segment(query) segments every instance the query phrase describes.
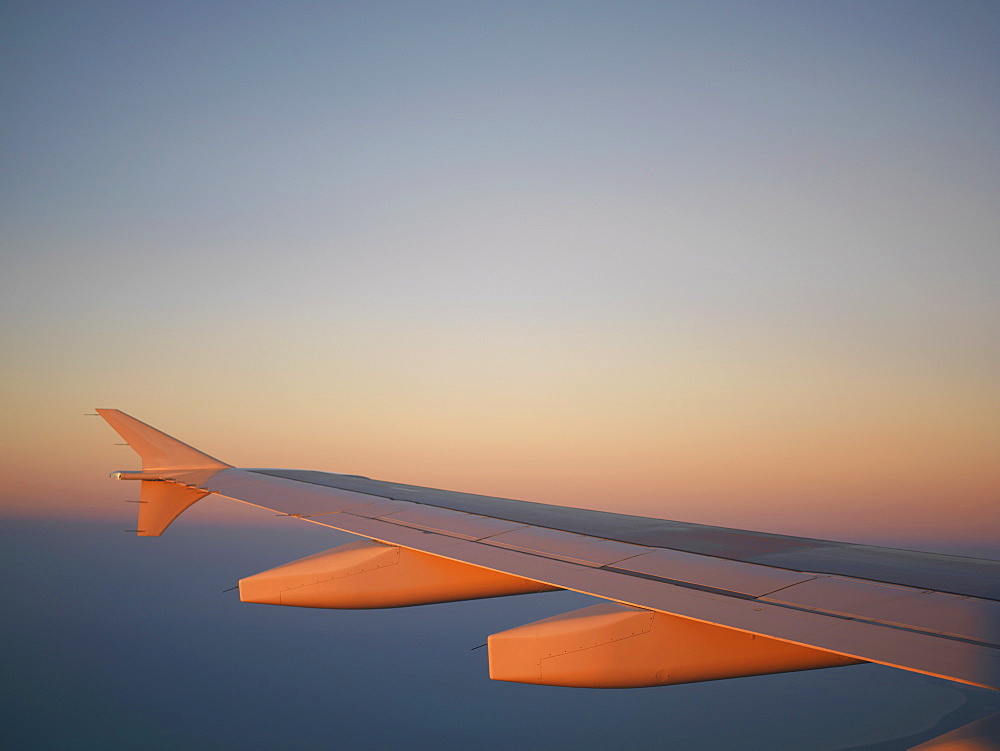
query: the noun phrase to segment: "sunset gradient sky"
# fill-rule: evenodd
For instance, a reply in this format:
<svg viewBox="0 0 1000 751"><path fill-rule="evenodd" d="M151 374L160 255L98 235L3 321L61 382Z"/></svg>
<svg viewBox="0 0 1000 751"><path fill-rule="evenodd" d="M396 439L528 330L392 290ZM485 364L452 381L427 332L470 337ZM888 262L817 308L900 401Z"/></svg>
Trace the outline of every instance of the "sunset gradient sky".
<svg viewBox="0 0 1000 751"><path fill-rule="evenodd" d="M98 418L82 416L94 407L117 407L237 466L303 467L553 503L793 534L1000 557L1000 44L1000 5L954 2L723 2L5 3L0 76L5 111L0 158L2 405L0 516L91 516L131 523L130 492L106 477L138 463Z"/></svg>

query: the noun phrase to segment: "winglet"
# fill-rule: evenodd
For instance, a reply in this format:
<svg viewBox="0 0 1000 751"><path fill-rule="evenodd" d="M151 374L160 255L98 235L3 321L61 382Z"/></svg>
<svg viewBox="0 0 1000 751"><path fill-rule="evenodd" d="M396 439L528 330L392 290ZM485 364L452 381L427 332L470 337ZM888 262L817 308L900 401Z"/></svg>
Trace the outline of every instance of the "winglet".
<svg viewBox="0 0 1000 751"><path fill-rule="evenodd" d="M232 466L214 458L116 409L97 409L96 412L140 455L143 470L210 469L224 469Z"/></svg>
<svg viewBox="0 0 1000 751"><path fill-rule="evenodd" d="M232 467L118 410L97 408L97 412L141 457L143 472L114 472L118 479L140 479L141 483L137 536L159 536L180 514L194 503L207 495L207 491L180 483L164 481L156 475L165 471L216 470ZM149 480L142 476L149 472Z"/></svg>
<svg viewBox="0 0 1000 751"><path fill-rule="evenodd" d="M137 536L159 537L171 523L183 512L197 501L208 495L207 491L194 489L171 482L142 481L138 519Z"/></svg>

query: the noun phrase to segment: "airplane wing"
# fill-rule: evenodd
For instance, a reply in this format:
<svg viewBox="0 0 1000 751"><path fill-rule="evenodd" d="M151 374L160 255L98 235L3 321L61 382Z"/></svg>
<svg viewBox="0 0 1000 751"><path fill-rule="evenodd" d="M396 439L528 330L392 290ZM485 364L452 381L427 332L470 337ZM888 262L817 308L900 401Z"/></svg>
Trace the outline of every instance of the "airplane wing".
<svg viewBox="0 0 1000 751"><path fill-rule="evenodd" d="M210 493L367 538L240 580L242 601L308 607L390 607L566 589L604 598L604 603L495 634L488 641L491 678L538 684L597 687L652 686L873 662L988 688L1000 689L1000 562L770 534L474 495L317 471L231 467L117 410L96 411L140 454L143 470L115 472L112 476L140 482L139 536L159 536L183 510Z"/></svg>

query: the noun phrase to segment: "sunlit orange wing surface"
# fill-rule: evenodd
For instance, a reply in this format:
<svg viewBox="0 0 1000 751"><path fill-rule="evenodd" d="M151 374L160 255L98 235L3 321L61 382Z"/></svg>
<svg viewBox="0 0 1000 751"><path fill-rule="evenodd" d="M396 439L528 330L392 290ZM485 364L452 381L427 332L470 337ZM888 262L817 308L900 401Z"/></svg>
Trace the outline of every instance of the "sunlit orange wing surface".
<svg viewBox="0 0 1000 751"><path fill-rule="evenodd" d="M488 640L491 678L539 684L615 688L662 685L872 662L1000 690L1000 562L810 539L570 508L440 490L319 471L233 468L115 409L97 411L140 455L143 470L115 472L113 476L141 482L138 535L157 536L187 507L210 493L367 538L240 580L242 601L308 607L349 608L393 607L566 589L604 598L607 602L492 635Z"/></svg>

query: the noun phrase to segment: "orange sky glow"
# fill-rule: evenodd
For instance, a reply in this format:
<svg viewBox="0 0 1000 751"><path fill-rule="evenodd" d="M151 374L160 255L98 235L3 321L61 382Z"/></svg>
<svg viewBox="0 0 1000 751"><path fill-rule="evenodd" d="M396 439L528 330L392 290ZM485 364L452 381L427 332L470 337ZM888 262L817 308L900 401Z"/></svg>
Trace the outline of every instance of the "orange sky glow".
<svg viewBox="0 0 1000 751"><path fill-rule="evenodd" d="M641 3L629 7L456 5L453 28L418 5L370 15L363 5L240 9L233 29L224 13L174 17L172 6L59 14L12 13L3 158L0 290L1 515L126 517L132 513L105 474L136 463L89 411L116 407L233 464L313 468L547 502L813 536L930 547L968 542L1000 552L1000 321L1000 176L995 34L986 9L784 5L767 13L735 2L721 10Z"/></svg>

